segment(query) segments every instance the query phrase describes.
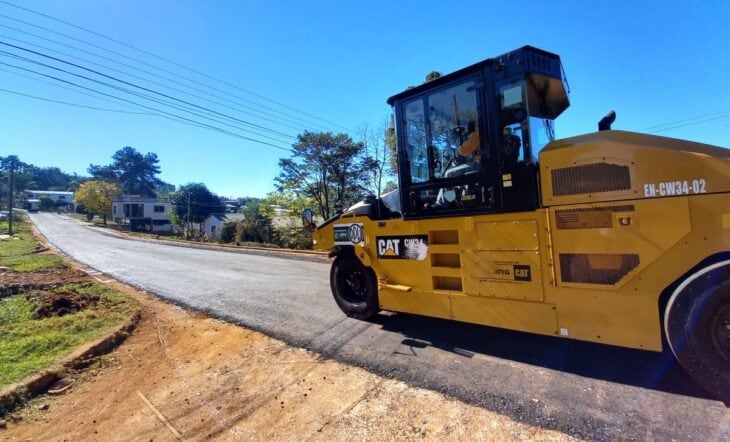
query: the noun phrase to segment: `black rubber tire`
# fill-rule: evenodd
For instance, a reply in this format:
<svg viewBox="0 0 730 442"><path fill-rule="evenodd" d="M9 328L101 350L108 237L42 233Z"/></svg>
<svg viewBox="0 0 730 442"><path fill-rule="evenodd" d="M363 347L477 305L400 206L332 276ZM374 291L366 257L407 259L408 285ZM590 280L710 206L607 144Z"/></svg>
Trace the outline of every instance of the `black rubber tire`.
<svg viewBox="0 0 730 442"><path fill-rule="evenodd" d="M665 331L667 339L676 358L697 384L727 404L730 404L730 278L730 268L721 267L704 272L679 290L668 304L665 314Z"/></svg>
<svg viewBox="0 0 730 442"><path fill-rule="evenodd" d="M372 269L365 267L353 254L346 253L337 256L332 265L330 275L330 282L333 296L337 304L346 315L361 320L366 320L379 313L379 308L376 277Z"/></svg>

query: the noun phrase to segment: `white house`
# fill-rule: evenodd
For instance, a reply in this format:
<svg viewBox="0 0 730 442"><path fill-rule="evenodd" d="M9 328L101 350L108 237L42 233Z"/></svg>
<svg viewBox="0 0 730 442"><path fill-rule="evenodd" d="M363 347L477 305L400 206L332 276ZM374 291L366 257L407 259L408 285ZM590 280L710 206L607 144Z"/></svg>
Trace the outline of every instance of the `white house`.
<svg viewBox="0 0 730 442"><path fill-rule="evenodd" d="M172 225L169 218L171 203L167 201L162 201L155 198L148 198L135 195L123 195L113 199L112 204L112 217L118 225L129 225L131 231L166 232L172 232Z"/></svg>
<svg viewBox="0 0 730 442"><path fill-rule="evenodd" d="M37 200L39 205L41 198L50 198L56 205L57 209L65 211L72 211L74 208L73 200L74 192L58 191L30 190L26 190L26 196L28 201L33 200Z"/></svg>
<svg viewBox="0 0 730 442"><path fill-rule="evenodd" d="M40 200L38 199L27 199L26 202L26 209L30 212L38 212L40 207Z"/></svg>
<svg viewBox="0 0 730 442"><path fill-rule="evenodd" d="M229 213L212 213L204 220L202 233L205 238L209 240L217 240L220 236L221 229L226 222L237 222L242 221L246 218L243 214Z"/></svg>

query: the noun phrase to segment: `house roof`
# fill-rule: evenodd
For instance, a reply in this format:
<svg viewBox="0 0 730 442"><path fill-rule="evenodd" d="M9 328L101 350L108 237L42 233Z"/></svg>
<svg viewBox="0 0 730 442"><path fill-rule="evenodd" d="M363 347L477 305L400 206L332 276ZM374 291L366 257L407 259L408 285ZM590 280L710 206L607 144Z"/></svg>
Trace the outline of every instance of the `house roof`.
<svg viewBox="0 0 730 442"><path fill-rule="evenodd" d="M245 220L245 215L238 213L233 214L231 213L211 213L208 218L212 216L216 217L218 219L223 222L236 222Z"/></svg>
<svg viewBox="0 0 730 442"><path fill-rule="evenodd" d="M160 203L158 204L169 203L165 200L159 200L156 198L147 197L143 197L138 195L122 195L114 198L112 203Z"/></svg>
<svg viewBox="0 0 730 442"><path fill-rule="evenodd" d="M74 193L75 192L61 191L55 191L33 190L26 190L26 193L38 194L43 195L73 195Z"/></svg>

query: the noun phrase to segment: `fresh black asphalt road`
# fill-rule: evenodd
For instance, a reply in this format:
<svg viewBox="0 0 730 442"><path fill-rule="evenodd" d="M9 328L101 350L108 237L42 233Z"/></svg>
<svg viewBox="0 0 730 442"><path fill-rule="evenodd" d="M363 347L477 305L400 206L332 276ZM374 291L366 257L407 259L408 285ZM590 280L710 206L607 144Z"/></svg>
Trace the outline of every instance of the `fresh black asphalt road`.
<svg viewBox="0 0 730 442"><path fill-rule="evenodd" d="M730 440L730 410L695 386L669 355L631 350L401 314L383 314L370 323L346 318L336 307L329 290L329 263L163 245L106 236L63 215L35 214L30 216L42 234L58 249L87 266L163 298L260 331L293 344L413 385L439 391L459 400L502 413L527 424L566 432L578 437L596 440Z"/></svg>

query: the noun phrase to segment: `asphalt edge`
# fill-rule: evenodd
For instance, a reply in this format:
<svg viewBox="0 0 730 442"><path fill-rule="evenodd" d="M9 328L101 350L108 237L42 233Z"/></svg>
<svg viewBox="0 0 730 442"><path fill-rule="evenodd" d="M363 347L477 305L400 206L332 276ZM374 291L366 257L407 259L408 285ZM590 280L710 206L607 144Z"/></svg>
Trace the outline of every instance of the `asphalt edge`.
<svg viewBox="0 0 730 442"><path fill-rule="evenodd" d="M273 255L282 258L296 260L315 262L329 262L329 257L326 252L285 249L278 249L261 247L216 245L204 243L185 242L159 239L144 238L127 235L121 232L117 234L108 232L102 227L91 226L71 217L68 218L78 223L82 226L105 236L126 240L135 241L186 248L191 248L218 251L240 254L247 254L263 256L269 256Z"/></svg>

